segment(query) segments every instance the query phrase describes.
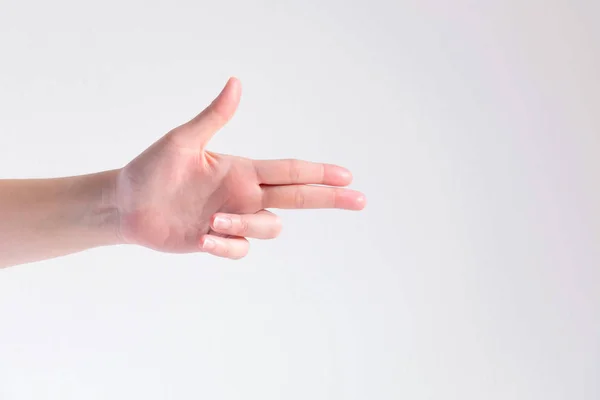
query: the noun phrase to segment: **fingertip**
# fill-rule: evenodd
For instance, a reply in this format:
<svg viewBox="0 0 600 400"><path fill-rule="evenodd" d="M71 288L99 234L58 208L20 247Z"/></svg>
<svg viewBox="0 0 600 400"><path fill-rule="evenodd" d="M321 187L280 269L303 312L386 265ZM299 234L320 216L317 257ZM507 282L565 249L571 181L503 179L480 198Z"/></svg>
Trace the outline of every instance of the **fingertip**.
<svg viewBox="0 0 600 400"><path fill-rule="evenodd" d="M231 76L228 80L225 86L225 88L229 89L235 97L239 97L241 93L241 82L237 77L233 76Z"/></svg>
<svg viewBox="0 0 600 400"><path fill-rule="evenodd" d="M275 218L272 227L273 225L273 231L270 238L274 239L280 236L281 233L283 229L283 222L280 216L276 215L275 214Z"/></svg>
<svg viewBox="0 0 600 400"><path fill-rule="evenodd" d="M330 165L325 165L325 175L323 180L323 184L343 187L351 184L353 179L352 173L347 169L343 167L336 165Z"/></svg>
<svg viewBox="0 0 600 400"><path fill-rule="evenodd" d="M210 115L217 116L218 123L217 130L221 128L224 124L232 118L236 111L240 101L241 95L241 87L237 78L230 78L218 96L214 99L209 108L212 112Z"/></svg>
<svg viewBox="0 0 600 400"><path fill-rule="evenodd" d="M364 194L360 194L356 199L355 202L356 210L358 211L362 210L366 207L367 201L366 197Z"/></svg>
<svg viewBox="0 0 600 400"><path fill-rule="evenodd" d="M224 98L231 100L233 99L234 101L239 99L241 92L241 83L238 78L234 77L230 77L223 88L217 99Z"/></svg>
<svg viewBox="0 0 600 400"><path fill-rule="evenodd" d="M351 172L347 169L342 167L340 167L340 171L339 173L341 180L345 183L343 184L347 185L351 184L353 180L353 176Z"/></svg>

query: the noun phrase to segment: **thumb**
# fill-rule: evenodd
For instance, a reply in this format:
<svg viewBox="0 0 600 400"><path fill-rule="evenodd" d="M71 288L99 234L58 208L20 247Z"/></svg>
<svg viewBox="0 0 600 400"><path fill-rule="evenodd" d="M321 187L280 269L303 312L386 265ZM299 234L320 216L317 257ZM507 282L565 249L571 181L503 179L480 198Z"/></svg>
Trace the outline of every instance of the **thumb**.
<svg viewBox="0 0 600 400"><path fill-rule="evenodd" d="M176 140L189 148L200 148L205 146L217 131L221 129L233 116L238 106L241 95L241 83L237 78L231 77L227 82L225 86L217 97L213 100L211 104L195 117L177 130Z"/></svg>

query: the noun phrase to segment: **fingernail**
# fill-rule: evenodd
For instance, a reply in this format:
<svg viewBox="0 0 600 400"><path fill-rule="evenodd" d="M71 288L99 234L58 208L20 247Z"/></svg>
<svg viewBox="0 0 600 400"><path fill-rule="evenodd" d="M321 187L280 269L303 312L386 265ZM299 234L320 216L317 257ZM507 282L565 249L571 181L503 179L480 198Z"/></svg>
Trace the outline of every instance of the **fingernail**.
<svg viewBox="0 0 600 400"><path fill-rule="evenodd" d="M211 250L215 249L216 245L216 243L213 239L209 238L205 238L203 241L203 243L202 248L205 250Z"/></svg>
<svg viewBox="0 0 600 400"><path fill-rule="evenodd" d="M215 229L227 229L231 228L232 224L232 222L230 218L219 216L220 217L216 217L214 221L214 225Z"/></svg>

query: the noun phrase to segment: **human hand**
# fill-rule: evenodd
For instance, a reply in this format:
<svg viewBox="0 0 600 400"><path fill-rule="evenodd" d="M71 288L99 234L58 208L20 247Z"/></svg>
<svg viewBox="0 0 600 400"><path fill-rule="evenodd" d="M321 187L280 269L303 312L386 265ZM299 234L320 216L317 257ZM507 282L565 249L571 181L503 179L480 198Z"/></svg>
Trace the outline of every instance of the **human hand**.
<svg viewBox="0 0 600 400"><path fill-rule="evenodd" d="M118 172L115 187L115 201L119 216L119 233L123 242L141 245L163 252L184 253L203 251L217 256L237 259L246 255L249 248L248 238L268 239L276 237L281 229L280 219L266 208L292 209L329 208L362 210L367 202L363 194L343 187L349 185L352 179L350 172L339 166L296 160L256 160L210 152L206 148L212 136L231 119L238 105L241 94L240 82L232 77L217 98L195 118L169 132Z"/></svg>

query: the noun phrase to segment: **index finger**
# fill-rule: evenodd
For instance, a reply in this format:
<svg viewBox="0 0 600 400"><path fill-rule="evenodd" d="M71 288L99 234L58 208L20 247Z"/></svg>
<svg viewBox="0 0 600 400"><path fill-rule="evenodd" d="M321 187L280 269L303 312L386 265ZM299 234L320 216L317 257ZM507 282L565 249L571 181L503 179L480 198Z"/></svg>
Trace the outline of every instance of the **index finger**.
<svg viewBox="0 0 600 400"><path fill-rule="evenodd" d="M346 186L350 184L352 180L352 174L347 169L337 165L321 163L317 163L294 159L283 159L281 160L257 160L253 161L258 180L261 184L272 185L316 184L334 186Z"/></svg>

